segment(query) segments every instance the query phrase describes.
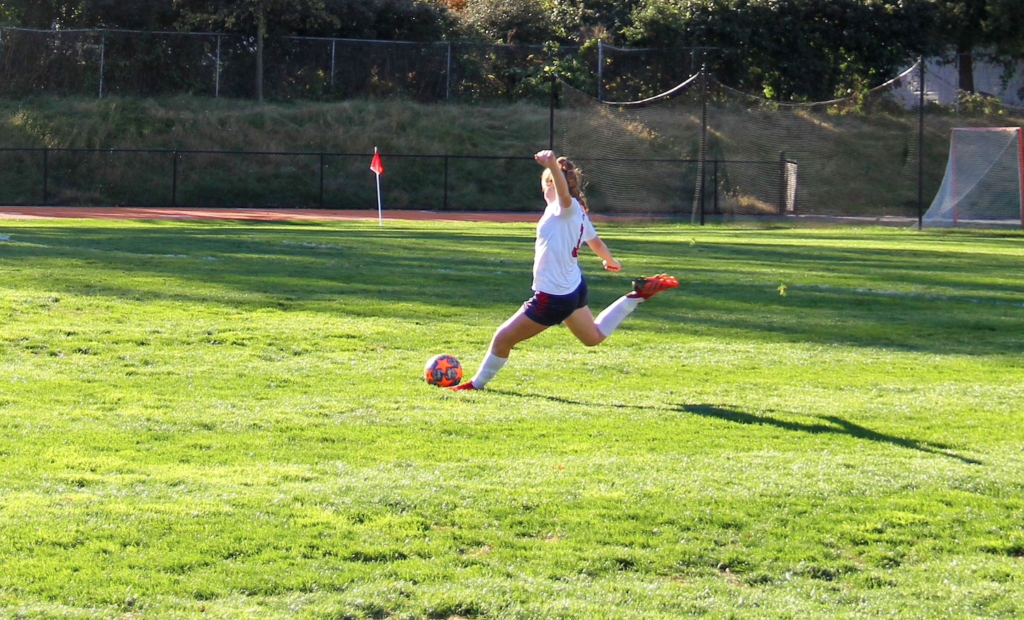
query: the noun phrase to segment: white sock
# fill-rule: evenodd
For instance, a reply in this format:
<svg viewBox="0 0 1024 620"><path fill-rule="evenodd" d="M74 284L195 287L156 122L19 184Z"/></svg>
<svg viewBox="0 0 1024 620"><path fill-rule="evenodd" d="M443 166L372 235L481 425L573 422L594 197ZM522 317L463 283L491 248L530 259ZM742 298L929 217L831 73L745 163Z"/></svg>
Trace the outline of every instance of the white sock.
<svg viewBox="0 0 1024 620"><path fill-rule="evenodd" d="M488 352L478 371L471 381L472 385L477 389L483 389L504 366L507 362L509 358L502 358Z"/></svg>
<svg viewBox="0 0 1024 620"><path fill-rule="evenodd" d="M643 299L626 296L623 296L614 302L598 315L595 322L599 330L606 338L611 336L623 321L642 303Z"/></svg>

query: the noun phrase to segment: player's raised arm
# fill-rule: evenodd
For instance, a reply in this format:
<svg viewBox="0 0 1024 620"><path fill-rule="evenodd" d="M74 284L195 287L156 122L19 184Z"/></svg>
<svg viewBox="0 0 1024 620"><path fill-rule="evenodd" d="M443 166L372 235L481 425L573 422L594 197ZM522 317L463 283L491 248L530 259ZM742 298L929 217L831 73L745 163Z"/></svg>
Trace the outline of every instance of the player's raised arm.
<svg viewBox="0 0 1024 620"><path fill-rule="evenodd" d="M570 191L568 183L562 170L560 163L553 150L545 150L538 152L535 156L535 160L547 169L550 178L553 183L559 205L563 209L569 209L572 205L573 198Z"/></svg>

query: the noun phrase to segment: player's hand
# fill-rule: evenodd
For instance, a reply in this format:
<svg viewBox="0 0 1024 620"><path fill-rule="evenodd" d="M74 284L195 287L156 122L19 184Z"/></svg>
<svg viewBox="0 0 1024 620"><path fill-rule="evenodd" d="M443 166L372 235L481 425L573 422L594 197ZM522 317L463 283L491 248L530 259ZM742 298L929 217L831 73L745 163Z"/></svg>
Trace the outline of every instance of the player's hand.
<svg viewBox="0 0 1024 620"><path fill-rule="evenodd" d="M603 260L602 263L605 270L616 273L621 272L622 268L620 262L614 259L609 260Z"/></svg>
<svg viewBox="0 0 1024 620"><path fill-rule="evenodd" d="M535 160L543 166L550 167L558 162L554 151L550 150L542 150L535 154Z"/></svg>

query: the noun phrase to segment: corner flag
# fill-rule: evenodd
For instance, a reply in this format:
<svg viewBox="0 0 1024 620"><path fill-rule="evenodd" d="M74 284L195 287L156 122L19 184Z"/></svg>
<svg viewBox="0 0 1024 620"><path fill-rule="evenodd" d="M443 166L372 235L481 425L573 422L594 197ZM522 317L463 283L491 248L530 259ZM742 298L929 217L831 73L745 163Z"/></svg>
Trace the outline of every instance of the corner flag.
<svg viewBox="0 0 1024 620"><path fill-rule="evenodd" d="M374 155L371 164L370 169L375 173L376 177L378 204L379 222L381 227L383 227L382 200L381 194L380 177L384 172L384 169L381 157L376 146L374 149Z"/></svg>
<svg viewBox="0 0 1024 620"><path fill-rule="evenodd" d="M374 156L371 164L370 169L378 175L382 175L385 171L383 166L381 157L379 153L375 148Z"/></svg>

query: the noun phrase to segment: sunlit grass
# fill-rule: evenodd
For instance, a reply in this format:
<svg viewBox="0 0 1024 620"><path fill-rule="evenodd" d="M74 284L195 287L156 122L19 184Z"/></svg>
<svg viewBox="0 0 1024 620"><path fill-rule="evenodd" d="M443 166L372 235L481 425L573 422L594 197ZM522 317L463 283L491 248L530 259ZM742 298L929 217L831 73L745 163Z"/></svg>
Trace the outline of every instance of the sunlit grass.
<svg viewBox="0 0 1024 620"><path fill-rule="evenodd" d="M607 343L587 350L559 327L521 346L487 392L456 395L429 387L419 378L424 361L438 352L455 354L473 373L493 331L529 294L533 231L530 225L401 223L283 224L80 222L3 222L0 259L0 615L13 617L292 618L1017 618L1023 613L1024 431L1019 419L1024 398L1024 236L1004 233L923 233L889 230L751 230L606 226L601 234L627 267L623 276L599 273L596 258L584 256L595 311L626 291L631 276L667 270L685 284L641 307Z"/></svg>

